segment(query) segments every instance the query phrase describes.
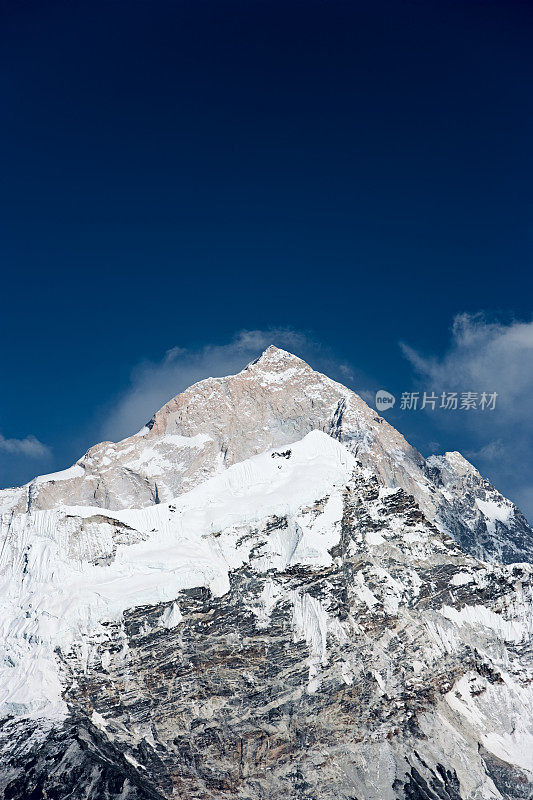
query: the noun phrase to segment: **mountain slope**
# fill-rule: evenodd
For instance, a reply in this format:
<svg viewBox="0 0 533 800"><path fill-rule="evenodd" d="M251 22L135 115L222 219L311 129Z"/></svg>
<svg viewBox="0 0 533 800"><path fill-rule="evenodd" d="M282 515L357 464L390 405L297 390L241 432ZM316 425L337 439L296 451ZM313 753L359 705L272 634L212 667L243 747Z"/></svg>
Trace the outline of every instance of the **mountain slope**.
<svg viewBox="0 0 533 800"><path fill-rule="evenodd" d="M456 453L426 462L359 398L282 351L271 350L237 377L199 383L162 408L146 431L116 446L117 463L98 450L99 480L106 483L107 506L82 501L93 478L79 474L22 488L4 519L4 537L0 561L0 791L6 799L213 798L313 800L422 800L482 800L531 797L533 784L533 694L531 565L480 562L449 536L440 498L470 537L469 550L477 548L476 536L489 528L494 541L479 546L495 558L514 530L508 525L516 511ZM132 458L158 469L162 487L178 486L175 497L150 503L142 489L138 502L125 507L120 476ZM195 459L183 460L191 445L167 441L171 455L160 457L166 436L202 440Z"/></svg>

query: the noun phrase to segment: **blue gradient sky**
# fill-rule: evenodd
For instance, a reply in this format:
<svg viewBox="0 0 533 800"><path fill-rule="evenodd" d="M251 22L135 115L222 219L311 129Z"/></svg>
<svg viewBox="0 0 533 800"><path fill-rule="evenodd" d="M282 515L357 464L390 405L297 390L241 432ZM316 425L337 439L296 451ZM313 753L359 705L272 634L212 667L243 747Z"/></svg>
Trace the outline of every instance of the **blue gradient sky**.
<svg viewBox="0 0 533 800"><path fill-rule="evenodd" d="M151 403L182 388L180 374L199 376L245 362L253 349L234 344L239 331L260 330L259 345L275 328L279 345L294 342L305 356L362 392L384 387L399 392L436 378L429 364L404 357L400 341L448 366L438 378L451 386L459 374L486 384L458 388L509 391L504 421L449 419L395 412L394 422L422 451L460 449L525 506L532 493L531 445L533 433L527 410L533 372L531 323L533 6L524 2L249 2L145 2L8 2L2 8L2 291L0 345L0 485L10 485L68 465L101 436L123 435L120 417L125 397L142 393L143 376L157 373L161 394L148 394L139 405L139 428ZM466 324L478 350L450 330L456 315L481 313ZM165 353L175 347L189 349L185 362L175 361L178 371L166 371ZM517 451L529 464L516 479ZM460 369L469 346L471 373ZM486 366L482 376L471 371L480 358ZM286 329L304 333L292 341Z"/></svg>

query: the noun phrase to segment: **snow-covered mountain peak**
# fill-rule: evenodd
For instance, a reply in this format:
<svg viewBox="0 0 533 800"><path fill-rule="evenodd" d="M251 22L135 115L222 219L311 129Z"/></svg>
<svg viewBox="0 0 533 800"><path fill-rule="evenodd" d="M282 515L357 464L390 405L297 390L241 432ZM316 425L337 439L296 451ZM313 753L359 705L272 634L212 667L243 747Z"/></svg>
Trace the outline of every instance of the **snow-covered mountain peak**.
<svg viewBox="0 0 533 800"><path fill-rule="evenodd" d="M352 397L355 402L366 408L366 404L357 395L314 370L304 360L271 344L259 358L249 364L240 373L221 378L207 378L193 385L169 401L154 416L147 426L156 433L167 432L179 425L181 433L192 425L217 426L220 418L229 414L243 416L242 425L248 419L251 426L270 409L272 414L289 416L297 403L306 403L306 399L316 396L326 402L333 388L338 396ZM288 405L288 409L284 413L282 404ZM323 396L325 388L331 390Z"/></svg>
<svg viewBox="0 0 533 800"><path fill-rule="evenodd" d="M428 466L437 466L442 469L446 469L451 473L464 477L468 475L480 477L478 470L458 451L445 452L442 456L430 456L427 460Z"/></svg>
<svg viewBox="0 0 533 800"><path fill-rule="evenodd" d="M66 505L91 505L112 509L147 506L169 501L227 468L271 448L286 448L316 429L341 442L389 488L400 488L412 495L428 518L462 543L470 551L483 558L497 558L505 561L528 560L533 557L531 530L518 510L494 527L484 516L476 500L489 501L486 492L496 492L458 452L426 460L406 439L354 392L311 368L305 361L286 351L271 345L258 359L233 376L201 380L167 402L140 432L117 443L104 442L94 446L69 470L38 478L20 489L0 492L0 508L17 513Z"/></svg>
<svg viewBox="0 0 533 800"><path fill-rule="evenodd" d="M290 394L296 391L304 392L308 386L316 384L317 377L323 380L330 381L326 377L314 371L307 363L297 356L271 344L261 355L236 374L218 378L208 377L192 385L183 392L175 396L159 409L147 425L148 429L159 431L166 426L166 417L173 414L177 408L190 410L195 403L201 405L204 413L204 420L207 424L217 410L212 404L210 408L204 406L207 401L212 401L215 396L219 398L224 394L233 394L241 388L254 398L260 401L265 389L275 393L285 391Z"/></svg>
<svg viewBox="0 0 533 800"><path fill-rule="evenodd" d="M260 380L268 379L268 375L274 383L278 383L297 374L304 381L306 377L312 381L314 371L304 360L293 354L288 351L278 348L271 344L261 355L261 356L249 364L243 371L250 376L259 377Z"/></svg>
<svg viewBox="0 0 533 800"><path fill-rule="evenodd" d="M426 460L360 397L288 353L273 347L235 376L202 380L164 405L145 428L123 441L97 444L70 469L35 479L28 486L4 492L0 557L0 793L14 800L54 796L60 800L172 800L176 797L309 800L516 800L527 797L533 773L533 671L531 667L531 565L513 563L533 556L531 530L517 509L456 452Z"/></svg>
<svg viewBox="0 0 533 800"><path fill-rule="evenodd" d="M311 369L302 359L288 351L278 347L272 344L267 347L260 356L245 368L249 369L254 366L258 366L265 370L270 369L275 370L288 368L291 366L301 367Z"/></svg>

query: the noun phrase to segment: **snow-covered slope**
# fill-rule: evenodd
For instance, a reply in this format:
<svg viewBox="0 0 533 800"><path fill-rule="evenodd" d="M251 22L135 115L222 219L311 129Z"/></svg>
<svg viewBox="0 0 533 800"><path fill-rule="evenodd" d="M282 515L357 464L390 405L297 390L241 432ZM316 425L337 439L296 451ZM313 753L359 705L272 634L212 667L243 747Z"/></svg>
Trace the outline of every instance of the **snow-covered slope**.
<svg viewBox="0 0 533 800"><path fill-rule="evenodd" d="M118 620L126 609L138 605L164 603L175 599L184 588L207 587L216 598L229 590L229 573L249 561L253 541L242 533L265 519L288 516L294 520L292 533L270 538L262 559L262 571L285 569L295 562L324 567L332 562L328 550L338 542L337 524L343 511L340 493L354 469L355 460L339 443L322 433L314 431L293 447L289 456L268 452L233 466L170 504L113 512L86 507L66 507L14 516L6 533L0 568L0 714L42 711L48 716L65 713L55 655L56 649L68 650L73 642L91 633L101 620ZM297 514L324 494L328 496L328 510L321 514L319 527Z"/></svg>
<svg viewBox="0 0 533 800"><path fill-rule="evenodd" d="M529 554L525 519L457 453L426 461L358 397L285 352L272 348L238 376L201 382L167 404L141 433L120 443L97 445L71 469L5 493L0 560L0 796L13 799L210 798L344 800L482 800L530 797L533 784L533 694L531 565L496 563Z"/></svg>

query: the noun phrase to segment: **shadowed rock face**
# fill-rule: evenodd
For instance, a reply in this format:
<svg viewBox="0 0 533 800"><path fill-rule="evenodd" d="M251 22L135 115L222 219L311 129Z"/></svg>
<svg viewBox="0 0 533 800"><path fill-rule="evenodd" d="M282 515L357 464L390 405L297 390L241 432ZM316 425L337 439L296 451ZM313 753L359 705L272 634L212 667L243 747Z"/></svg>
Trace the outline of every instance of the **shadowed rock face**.
<svg viewBox="0 0 533 800"><path fill-rule="evenodd" d="M358 398L283 351L272 349L237 377L202 382L169 403L155 416L149 431L92 456L107 487L108 506L39 511L37 505L61 496L77 498L89 479L80 476L35 484L29 515L9 511L0 570L2 583L0 629L0 797L22 800L33 798L249 800L511 800L533 796L533 710L531 642L531 567L527 564L485 563L465 551L512 556L525 534L515 510L457 453L426 461ZM140 491L139 511L121 511L121 459L134 457L146 467L165 441L175 458L176 475L165 465L165 480L181 487L172 503L150 501ZM194 437L199 453L187 463L180 458L192 446L167 437ZM308 429L324 431L295 441ZM408 490L415 484L424 504ZM186 480L199 487L186 493ZM454 521L456 540L447 534Z"/></svg>
<svg viewBox="0 0 533 800"><path fill-rule="evenodd" d="M506 563L533 561L533 534L528 522L518 508L510 501L506 499L459 453L453 452L440 457L432 456L426 462L429 475L437 487L444 491L446 503L441 503L438 514L438 524L457 540L465 550L480 559Z"/></svg>
<svg viewBox="0 0 533 800"><path fill-rule="evenodd" d="M40 800L44 798L73 798L77 800L111 800L117 798L128 800L163 800L163 795L153 789L147 779L125 759L122 753L86 719L73 717L54 729L42 729L36 723L4 720L0 736L4 751L3 768L4 773L0 782L5 800Z"/></svg>
<svg viewBox="0 0 533 800"><path fill-rule="evenodd" d="M344 444L389 487L399 487L414 496L427 517L478 558L507 563L533 560L533 532L518 509L507 501L458 454L426 459L355 393L315 371L296 356L272 346L238 375L201 381L166 403L139 433L118 443L106 442L94 446L70 470L38 478L23 488L0 491L0 510L20 512L37 509L51 509L61 505L92 505L113 510L143 507L169 501L238 462L269 449L286 447L314 430L321 430ZM509 513L501 519L488 518L474 501L485 497L501 508L509 506ZM450 483L456 490L449 493Z"/></svg>

